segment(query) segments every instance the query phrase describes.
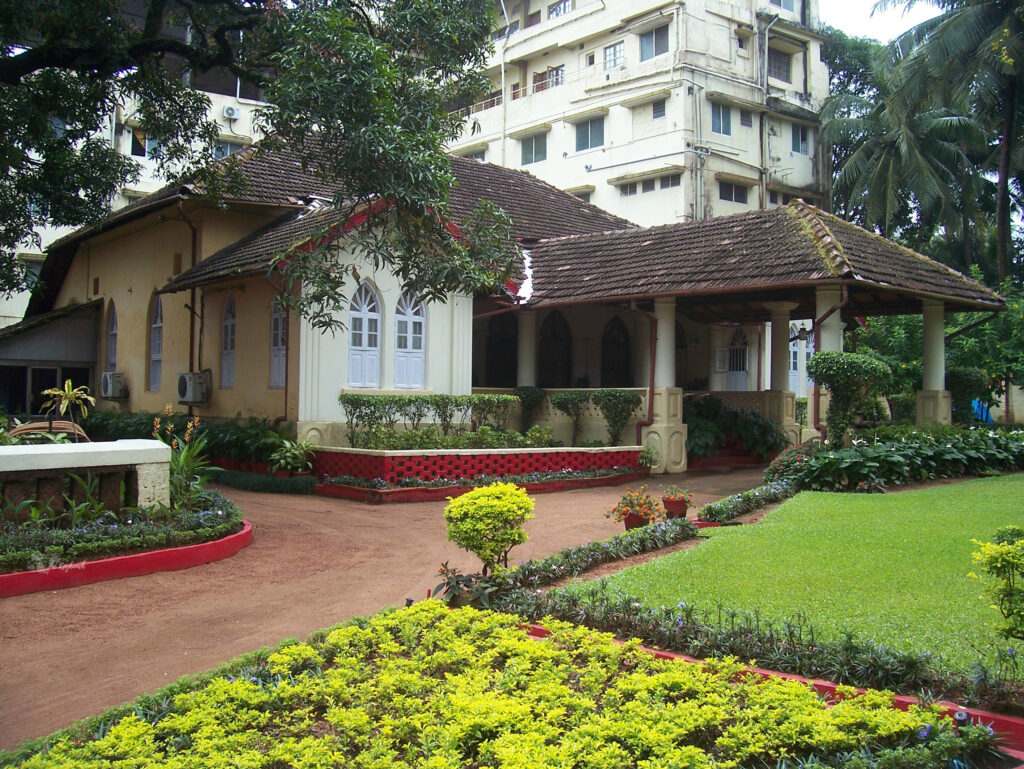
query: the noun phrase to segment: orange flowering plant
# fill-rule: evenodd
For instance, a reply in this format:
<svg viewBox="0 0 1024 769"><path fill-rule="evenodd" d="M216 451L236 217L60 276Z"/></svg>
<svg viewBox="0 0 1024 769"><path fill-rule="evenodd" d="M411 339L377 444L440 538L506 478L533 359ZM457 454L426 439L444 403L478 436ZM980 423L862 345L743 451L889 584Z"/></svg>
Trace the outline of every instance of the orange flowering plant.
<svg viewBox="0 0 1024 769"><path fill-rule="evenodd" d="M665 499L685 501L688 505L693 503L694 496L692 491L685 490L674 484L664 487L661 498Z"/></svg>
<svg viewBox="0 0 1024 769"><path fill-rule="evenodd" d="M627 488L625 493L614 507L604 515L616 522L622 522L629 514L644 518L649 522L666 520L666 511L658 501L648 493L646 485L635 490Z"/></svg>

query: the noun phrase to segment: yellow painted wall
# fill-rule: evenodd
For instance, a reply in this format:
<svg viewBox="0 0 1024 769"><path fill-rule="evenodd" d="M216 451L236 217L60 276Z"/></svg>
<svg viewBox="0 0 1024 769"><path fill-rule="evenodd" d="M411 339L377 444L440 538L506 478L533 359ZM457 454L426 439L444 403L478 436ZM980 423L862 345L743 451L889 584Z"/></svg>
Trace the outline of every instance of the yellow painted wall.
<svg viewBox="0 0 1024 769"><path fill-rule="evenodd" d="M160 411L169 402L177 412L187 408L177 403L177 374L199 368L200 320L195 320L195 366L189 364L190 291L160 295L163 313L162 377L159 390L151 387L147 381L151 302L155 291L191 264L192 230L175 207L171 207L92 238L79 247L55 303L56 308L101 297L106 301L99 330L98 362L92 390L98 394L99 373L106 370L107 318L111 300L115 303L118 317L117 370L125 373L129 391L127 402L96 401L98 407L131 411ZM225 291L209 291L205 309L202 367L213 369L213 396L209 405L195 408L199 415L232 417L238 415L267 417L296 416L297 392L298 325L290 323L288 399L292 406L285 412L285 389L269 388L269 305L273 292L263 277L245 280L243 289L236 294L237 335L235 388L224 391L219 386L221 316ZM281 213L279 209L263 209L222 211L199 202L185 205L185 214L197 229L197 252L203 259L263 225ZM196 290L197 315L202 306L199 300L204 291Z"/></svg>

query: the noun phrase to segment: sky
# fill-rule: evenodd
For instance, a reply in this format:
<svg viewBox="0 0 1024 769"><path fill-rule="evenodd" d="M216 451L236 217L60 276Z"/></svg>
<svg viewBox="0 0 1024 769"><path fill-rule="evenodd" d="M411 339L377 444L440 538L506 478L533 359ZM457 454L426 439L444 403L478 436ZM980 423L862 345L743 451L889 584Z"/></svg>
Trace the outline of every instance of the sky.
<svg viewBox="0 0 1024 769"><path fill-rule="evenodd" d="M919 1L910 12L904 13L904 3L900 2L889 10L872 15L871 11L877 0L819 0L819 13L823 23L839 29L852 36L873 38L883 42L887 42L916 24L938 14L938 10L934 5Z"/></svg>

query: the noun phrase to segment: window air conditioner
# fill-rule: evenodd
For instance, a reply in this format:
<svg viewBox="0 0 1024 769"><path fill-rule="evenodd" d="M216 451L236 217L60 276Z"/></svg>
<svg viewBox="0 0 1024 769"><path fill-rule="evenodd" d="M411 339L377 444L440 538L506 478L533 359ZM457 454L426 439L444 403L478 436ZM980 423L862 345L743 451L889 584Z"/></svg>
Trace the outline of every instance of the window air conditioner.
<svg viewBox="0 0 1024 769"><path fill-rule="evenodd" d="M207 369L200 372L188 372L179 374L177 384L178 400L179 404L199 404L208 402L211 391L211 371Z"/></svg>
<svg viewBox="0 0 1024 769"><path fill-rule="evenodd" d="M231 120L238 119L241 115L241 110L238 106L230 105L224 105L222 112L224 118Z"/></svg>
<svg viewBox="0 0 1024 769"><path fill-rule="evenodd" d="M128 391L124 372L101 372L100 393L101 398L108 400L125 400L128 396Z"/></svg>

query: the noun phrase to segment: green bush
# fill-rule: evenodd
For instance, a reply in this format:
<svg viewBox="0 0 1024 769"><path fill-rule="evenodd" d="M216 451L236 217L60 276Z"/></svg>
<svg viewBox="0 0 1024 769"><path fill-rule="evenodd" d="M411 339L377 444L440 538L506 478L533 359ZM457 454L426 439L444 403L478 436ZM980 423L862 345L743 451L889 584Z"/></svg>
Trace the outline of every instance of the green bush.
<svg viewBox="0 0 1024 769"><path fill-rule="evenodd" d="M796 490L793 484L786 480L778 480L705 505L697 516L701 520L720 522L724 522L732 520L740 516L760 510L768 505L788 499L796 494Z"/></svg>
<svg viewBox="0 0 1024 769"><path fill-rule="evenodd" d="M808 397L797 397L795 400L795 420L798 424L806 427L808 423Z"/></svg>
<svg viewBox="0 0 1024 769"><path fill-rule="evenodd" d="M632 418L642 402L641 396L635 392L609 388L603 388L595 391L591 394L590 399L598 408L604 417L607 424L609 435L609 445L614 446L621 445L621 435L622 431Z"/></svg>
<svg viewBox="0 0 1024 769"><path fill-rule="evenodd" d="M497 394L480 394L472 396L472 416L478 427L488 426L500 431L507 431L512 408L520 402L515 395Z"/></svg>
<svg viewBox="0 0 1024 769"><path fill-rule="evenodd" d="M711 396L702 396L687 402L684 414L684 422L688 425L687 455L697 458L713 455L730 440L739 440L743 451L757 454L765 459L787 445L787 440L778 430L774 422L750 410L727 406L721 399Z"/></svg>
<svg viewBox="0 0 1024 769"><path fill-rule="evenodd" d="M572 426L571 445L576 446L585 409L590 400L590 395L587 391L579 390L566 390L551 395L549 399L553 407L565 414L570 418Z"/></svg>
<svg viewBox="0 0 1024 769"><path fill-rule="evenodd" d="M999 632L1006 638L1024 641L1024 531L1019 527L1006 527L997 531L993 542L987 543L973 540L980 550L972 554L974 562L992 578L987 591L1004 620Z"/></svg>
<svg viewBox="0 0 1024 769"><path fill-rule="evenodd" d="M808 374L816 384L829 390L830 399L826 420L826 436L831 445L841 446L857 411L869 410L873 400L887 389L892 377L891 370L887 364L877 358L861 354L833 351L823 351L812 356L807 365Z"/></svg>
<svg viewBox="0 0 1024 769"><path fill-rule="evenodd" d="M513 483L496 483L489 486L481 487L451 500L445 509L444 517L447 524L448 539L463 549L475 554L482 562L482 574L486 576L498 565L507 566L508 554L511 548L526 541L527 537L523 524L533 517L534 500Z"/></svg>
<svg viewBox="0 0 1024 769"><path fill-rule="evenodd" d="M542 388L524 385L515 388L514 394L520 400L521 416L521 430L525 431L529 429L533 423L534 418L537 411L541 406L546 396L545 392Z"/></svg>
<svg viewBox="0 0 1024 769"><path fill-rule="evenodd" d="M278 478L271 474L223 470L216 476L216 483L223 486L262 493L268 493L306 495L311 494L315 479L310 475L297 476L288 478Z"/></svg>

